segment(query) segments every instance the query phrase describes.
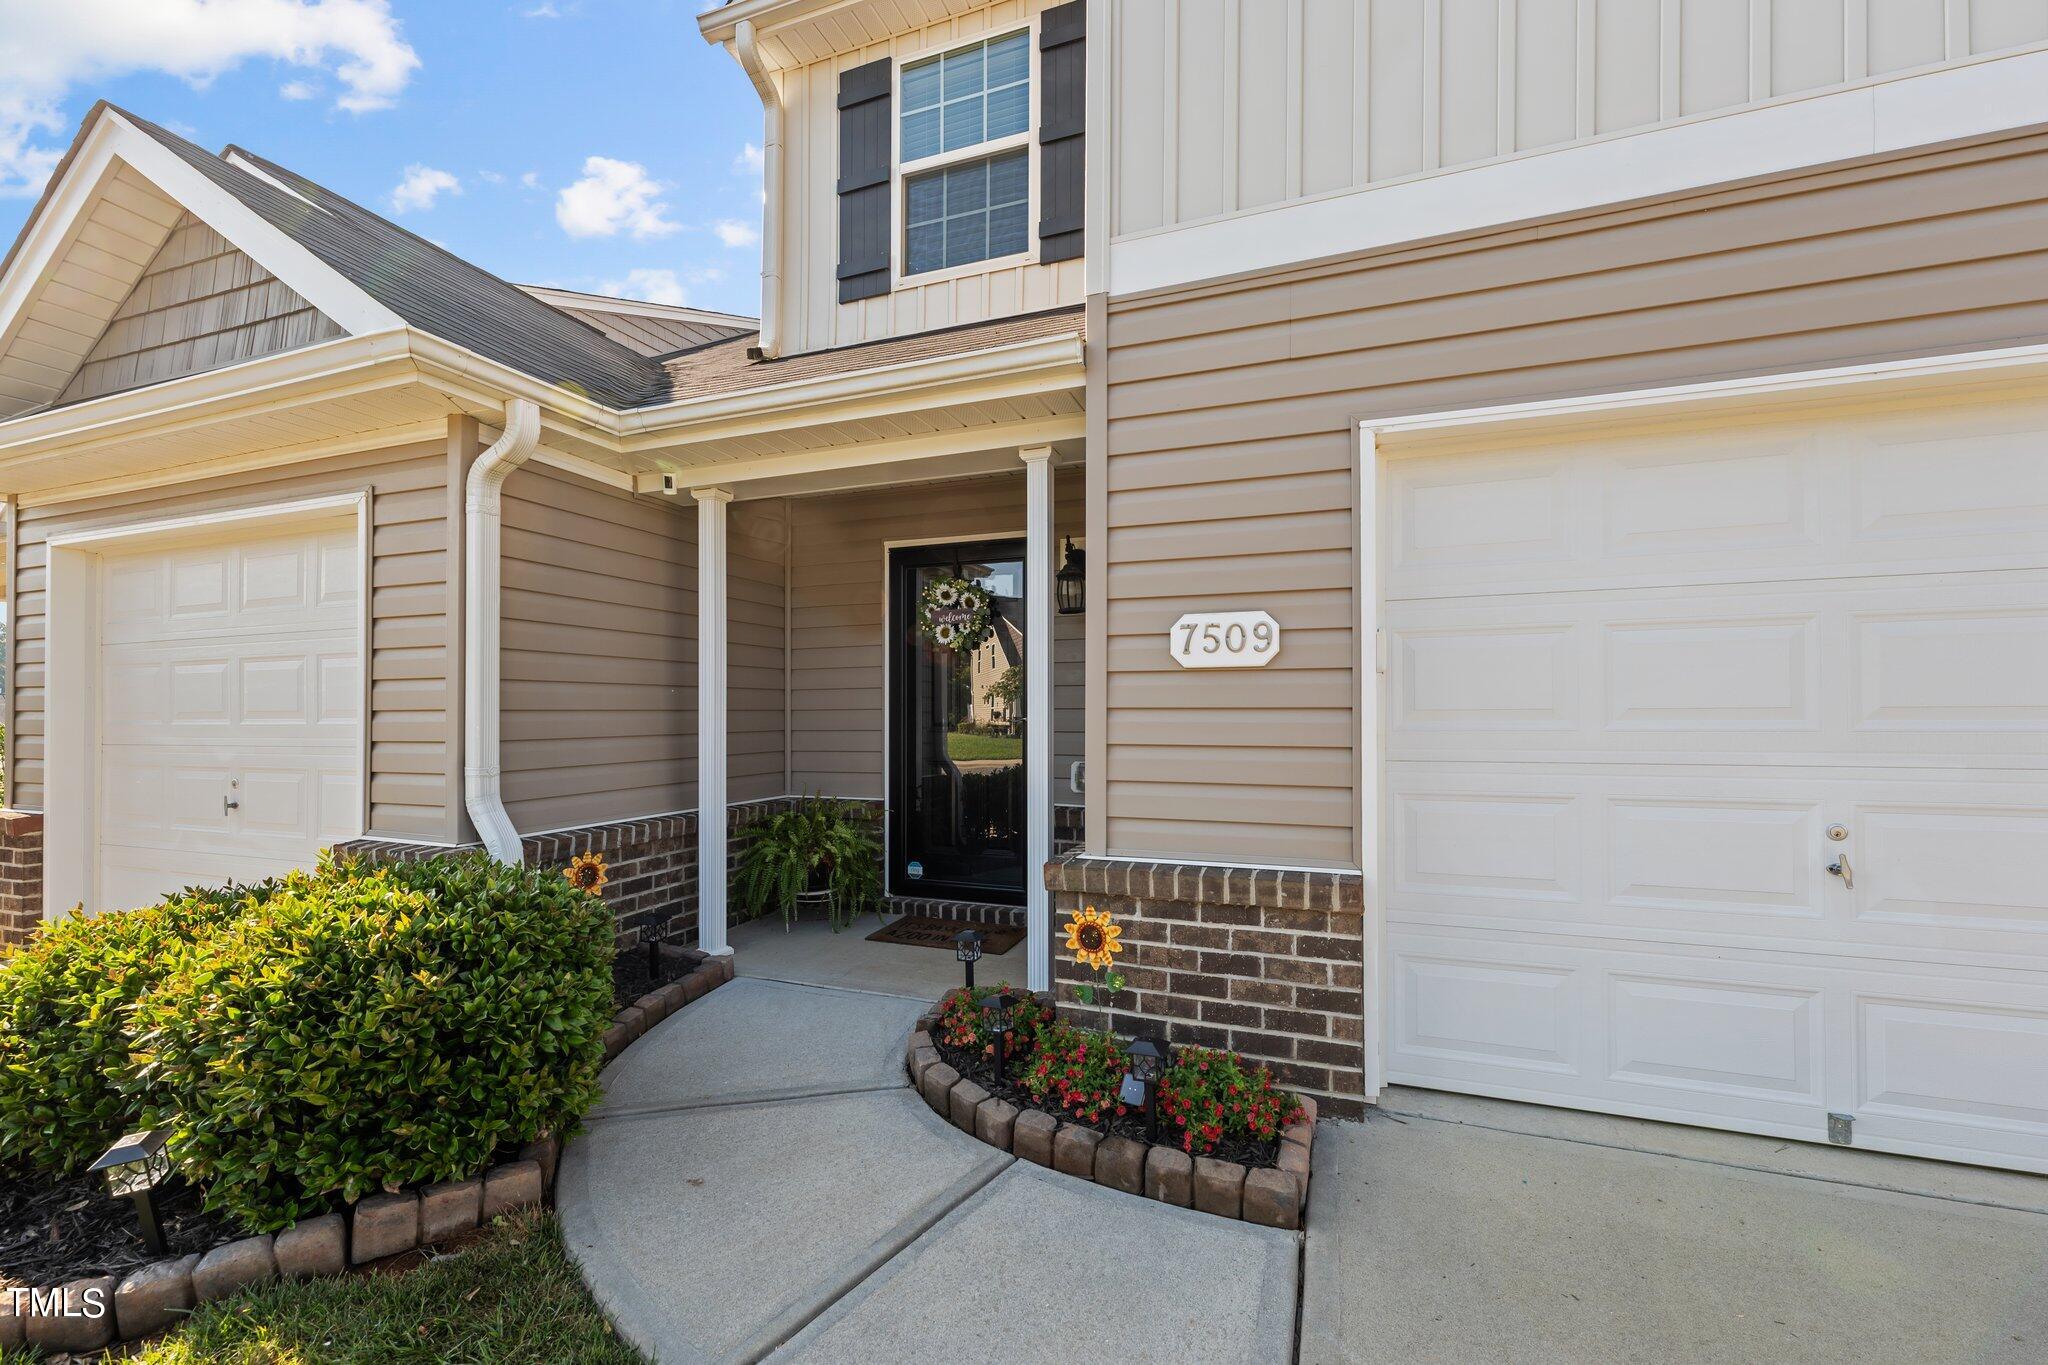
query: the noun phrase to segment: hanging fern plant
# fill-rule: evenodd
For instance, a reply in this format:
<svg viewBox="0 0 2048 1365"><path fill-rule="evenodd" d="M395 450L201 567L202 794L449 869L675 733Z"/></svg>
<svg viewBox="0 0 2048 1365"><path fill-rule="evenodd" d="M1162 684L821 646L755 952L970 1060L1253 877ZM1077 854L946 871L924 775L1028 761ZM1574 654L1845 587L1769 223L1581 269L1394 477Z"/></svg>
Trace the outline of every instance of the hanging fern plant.
<svg viewBox="0 0 2048 1365"><path fill-rule="evenodd" d="M992 601L987 590L973 581L960 577L939 578L926 585L919 598L918 624L920 635L939 647L967 653L989 638L993 625Z"/></svg>

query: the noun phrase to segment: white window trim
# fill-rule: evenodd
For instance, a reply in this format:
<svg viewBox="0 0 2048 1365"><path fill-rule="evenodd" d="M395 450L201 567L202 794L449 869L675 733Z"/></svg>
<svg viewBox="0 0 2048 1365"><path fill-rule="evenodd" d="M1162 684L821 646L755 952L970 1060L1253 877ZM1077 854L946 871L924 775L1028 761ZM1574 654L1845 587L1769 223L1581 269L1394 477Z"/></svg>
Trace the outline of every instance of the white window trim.
<svg viewBox="0 0 2048 1365"><path fill-rule="evenodd" d="M1037 263L1040 160L1038 121L1041 81L1038 23L1036 17L1018 26L1004 26L963 42L957 40L931 45L893 63L891 99L892 225L891 258L892 289L947 282L1004 268ZM1028 50L1027 125L1023 132L906 162L902 158L902 80L906 68L966 47L993 42L1019 32L1026 33ZM906 274L908 223L907 181L910 177L964 163L992 158L1020 147L1028 150L1025 251L915 274Z"/></svg>

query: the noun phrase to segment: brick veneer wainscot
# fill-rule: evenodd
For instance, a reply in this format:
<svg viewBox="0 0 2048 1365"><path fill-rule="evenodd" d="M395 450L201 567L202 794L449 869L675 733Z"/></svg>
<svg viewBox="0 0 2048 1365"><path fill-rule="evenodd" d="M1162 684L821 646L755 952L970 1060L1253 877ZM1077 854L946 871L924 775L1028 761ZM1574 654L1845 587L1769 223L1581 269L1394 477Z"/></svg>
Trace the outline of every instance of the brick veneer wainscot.
<svg viewBox="0 0 2048 1365"><path fill-rule="evenodd" d="M23 943L43 917L43 815L36 812L0 810L0 952Z"/></svg>
<svg viewBox="0 0 2048 1365"><path fill-rule="evenodd" d="M1316 1095L1326 1117L1357 1117L1363 1112L1363 881L1357 874L1115 861L1073 854L1046 865L1046 886L1054 893L1054 976L1063 1012L1085 1023L1100 1022L1099 1011L1079 1005L1073 987L1096 978L1068 953L1063 926L1067 914L1088 904L1109 912L1123 928L1118 966L1127 984L1112 1006L1112 1027L1127 1035L1160 1032L1172 1043L1229 1049L1269 1067L1282 1085Z"/></svg>

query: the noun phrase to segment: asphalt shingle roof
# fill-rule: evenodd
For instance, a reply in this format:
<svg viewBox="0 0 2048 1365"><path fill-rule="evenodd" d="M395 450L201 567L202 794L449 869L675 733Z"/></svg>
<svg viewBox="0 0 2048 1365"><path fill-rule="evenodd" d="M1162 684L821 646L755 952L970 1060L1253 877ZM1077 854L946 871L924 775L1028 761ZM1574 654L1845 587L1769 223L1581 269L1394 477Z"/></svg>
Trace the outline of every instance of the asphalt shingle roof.
<svg viewBox="0 0 2048 1365"><path fill-rule="evenodd" d="M624 409L668 400L672 390L663 366L470 263L288 169L239 148L228 149L295 193L287 193L228 160L124 110L123 116L410 325L544 381L575 390L607 406Z"/></svg>

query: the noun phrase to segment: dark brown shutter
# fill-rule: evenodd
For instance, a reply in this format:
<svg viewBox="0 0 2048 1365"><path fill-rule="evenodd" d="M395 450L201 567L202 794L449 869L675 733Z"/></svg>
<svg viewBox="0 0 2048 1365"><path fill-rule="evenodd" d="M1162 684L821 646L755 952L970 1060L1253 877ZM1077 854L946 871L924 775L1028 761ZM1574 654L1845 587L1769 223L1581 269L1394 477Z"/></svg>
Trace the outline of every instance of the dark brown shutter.
<svg viewBox="0 0 2048 1365"><path fill-rule="evenodd" d="M1040 17L1040 220L1038 226L1041 261L1048 262L1081 257L1084 249L1085 19L1085 0L1074 0L1043 11Z"/></svg>
<svg viewBox="0 0 2048 1365"><path fill-rule="evenodd" d="M842 304L889 293L891 252L892 60L885 58L842 72L838 97L840 136L838 297Z"/></svg>

